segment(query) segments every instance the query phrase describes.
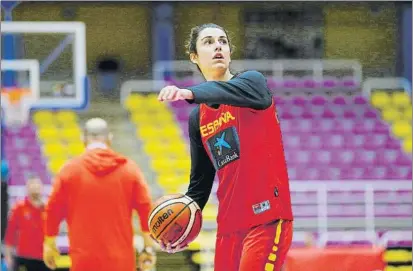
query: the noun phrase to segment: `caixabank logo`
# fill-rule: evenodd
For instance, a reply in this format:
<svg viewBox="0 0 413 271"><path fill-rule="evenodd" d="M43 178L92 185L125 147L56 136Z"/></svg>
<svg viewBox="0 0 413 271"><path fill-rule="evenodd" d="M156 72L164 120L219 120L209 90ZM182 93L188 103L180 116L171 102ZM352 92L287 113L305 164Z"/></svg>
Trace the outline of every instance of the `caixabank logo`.
<svg viewBox="0 0 413 271"><path fill-rule="evenodd" d="M208 139L208 146L213 158L213 162L216 169L220 169L232 162L237 161L240 157L240 147L239 138L235 127L229 127L218 133Z"/></svg>

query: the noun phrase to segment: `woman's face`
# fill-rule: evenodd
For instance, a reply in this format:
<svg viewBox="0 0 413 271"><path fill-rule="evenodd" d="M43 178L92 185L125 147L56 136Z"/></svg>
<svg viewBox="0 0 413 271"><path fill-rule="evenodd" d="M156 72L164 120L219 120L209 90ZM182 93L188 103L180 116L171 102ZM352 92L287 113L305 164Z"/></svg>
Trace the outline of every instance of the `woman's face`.
<svg viewBox="0 0 413 271"><path fill-rule="evenodd" d="M228 39L225 32L218 28L206 28L200 32L196 44L197 54L193 53L191 55L191 61L199 66L202 72L206 72L210 70L227 70L231 61L231 53L229 44Z"/></svg>

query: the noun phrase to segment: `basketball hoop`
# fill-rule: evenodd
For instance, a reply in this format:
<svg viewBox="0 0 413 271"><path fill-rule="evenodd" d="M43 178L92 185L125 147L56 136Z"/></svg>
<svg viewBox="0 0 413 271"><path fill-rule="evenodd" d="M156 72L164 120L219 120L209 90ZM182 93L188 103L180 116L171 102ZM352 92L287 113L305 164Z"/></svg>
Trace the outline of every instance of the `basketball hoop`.
<svg viewBox="0 0 413 271"><path fill-rule="evenodd" d="M1 104L4 121L7 126L15 127L19 127L25 125L29 120L30 107L34 100L29 89L17 88L5 88L1 90Z"/></svg>

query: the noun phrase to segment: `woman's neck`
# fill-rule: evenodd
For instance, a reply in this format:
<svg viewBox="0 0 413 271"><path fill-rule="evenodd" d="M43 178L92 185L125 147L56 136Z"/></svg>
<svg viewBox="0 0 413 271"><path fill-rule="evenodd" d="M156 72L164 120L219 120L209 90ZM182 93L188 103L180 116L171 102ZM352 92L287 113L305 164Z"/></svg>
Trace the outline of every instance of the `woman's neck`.
<svg viewBox="0 0 413 271"><path fill-rule="evenodd" d="M206 81L229 81L233 76L228 68L222 75L222 73L218 73L204 74Z"/></svg>

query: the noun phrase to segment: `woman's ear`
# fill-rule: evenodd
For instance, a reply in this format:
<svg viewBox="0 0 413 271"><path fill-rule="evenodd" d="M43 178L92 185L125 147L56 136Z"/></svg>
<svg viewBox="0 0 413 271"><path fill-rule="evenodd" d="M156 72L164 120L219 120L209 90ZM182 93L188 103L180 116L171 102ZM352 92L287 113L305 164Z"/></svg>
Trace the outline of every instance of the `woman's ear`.
<svg viewBox="0 0 413 271"><path fill-rule="evenodd" d="M197 54L193 53L191 53L190 56L190 61L194 64L198 64L198 58Z"/></svg>

